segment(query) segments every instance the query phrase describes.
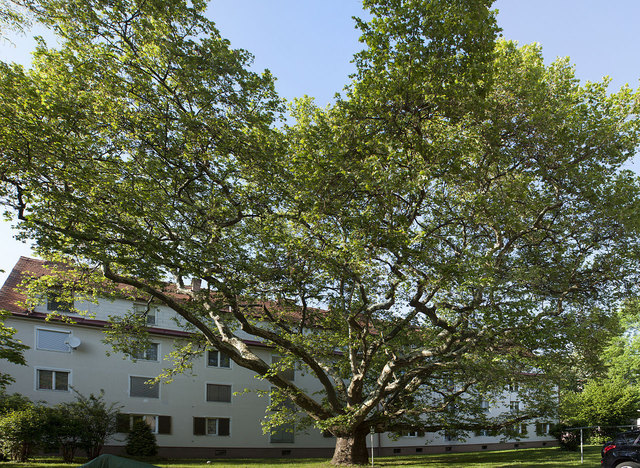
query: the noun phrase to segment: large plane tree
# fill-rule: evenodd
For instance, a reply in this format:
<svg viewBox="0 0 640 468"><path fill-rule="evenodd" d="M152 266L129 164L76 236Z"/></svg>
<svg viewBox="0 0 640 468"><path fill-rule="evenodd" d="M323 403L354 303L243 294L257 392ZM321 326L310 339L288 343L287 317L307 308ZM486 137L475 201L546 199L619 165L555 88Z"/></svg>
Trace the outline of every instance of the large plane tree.
<svg viewBox="0 0 640 468"><path fill-rule="evenodd" d="M99 269L107 280L132 286L142 295L175 309L194 334L178 355L175 372L188 367L189 359L213 346L271 382L280 400L291 399L299 411L275 413L274 425L293 417L336 435L335 464L366 463L365 436L371 431L442 431L452 434L483 428L508 431L509 425L554 414L554 383L592 341L602 317L637 285L640 187L633 173L620 169L638 147L638 95L626 88L608 95L606 83L580 84L566 59L545 66L539 48L500 41L490 0L364 0L371 19L357 22L365 48L355 56L357 71L341 98L325 109L304 98L292 104L290 125L278 122L285 112L269 74L250 71L250 54L232 49L203 15L204 3L178 0L41 0L29 6L61 39L57 50L39 46L30 69L0 64L0 201L43 255L60 255ZM490 418L484 403L500 399L507 384L519 385L521 410ZM293 365L315 375L322 392L310 394L280 372ZM276 364L263 361L241 338L246 333L271 346L282 357ZM202 280L202 289L185 287L193 278ZM113 331L132 330L119 323Z"/></svg>

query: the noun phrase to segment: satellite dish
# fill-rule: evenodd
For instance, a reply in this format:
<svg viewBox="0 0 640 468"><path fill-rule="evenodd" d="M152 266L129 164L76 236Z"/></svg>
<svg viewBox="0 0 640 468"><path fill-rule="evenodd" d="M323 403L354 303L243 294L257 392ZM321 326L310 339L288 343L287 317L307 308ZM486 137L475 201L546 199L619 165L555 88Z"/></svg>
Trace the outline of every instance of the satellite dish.
<svg viewBox="0 0 640 468"><path fill-rule="evenodd" d="M81 340L78 338L74 336L72 338L71 336L67 342L67 344L73 349L75 349L79 347L81 343Z"/></svg>

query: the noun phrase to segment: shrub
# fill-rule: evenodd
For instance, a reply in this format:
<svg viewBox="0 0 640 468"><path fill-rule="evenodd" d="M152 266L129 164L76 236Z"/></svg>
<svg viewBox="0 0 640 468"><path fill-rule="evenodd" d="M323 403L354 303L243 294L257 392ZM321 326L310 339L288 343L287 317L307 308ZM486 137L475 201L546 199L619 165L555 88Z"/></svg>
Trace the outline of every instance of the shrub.
<svg viewBox="0 0 640 468"><path fill-rule="evenodd" d="M126 451L129 455L138 456L155 456L158 450L155 436L152 432L150 426L143 421L136 421L127 436Z"/></svg>
<svg viewBox="0 0 640 468"><path fill-rule="evenodd" d="M43 439L46 432L47 424L47 412L39 408L33 406L25 409L11 412L6 414L0 418L0 446L3 453L15 461L22 462L27 461L35 448L41 445Z"/></svg>
<svg viewBox="0 0 640 468"><path fill-rule="evenodd" d="M77 392L76 393L76 401L62 405L67 412L77 420L81 422L80 427L81 432L79 441L79 445L85 450L89 459L96 458L100 453L108 437L116 433L116 418L118 413L119 407L117 403L107 404L104 400L104 392L102 391L98 396L91 394L87 397Z"/></svg>
<svg viewBox="0 0 640 468"><path fill-rule="evenodd" d="M47 427L44 441L47 448L55 449L59 449L61 453L64 463L69 463L73 462L77 450L83 437L85 422L81 420L78 414L70 409L74 403L64 403L48 409Z"/></svg>
<svg viewBox="0 0 640 468"><path fill-rule="evenodd" d="M4 390L0 390L0 417L4 415L13 411L25 409L34 405L29 398L20 394L16 393L12 394L7 394Z"/></svg>
<svg viewBox="0 0 640 468"><path fill-rule="evenodd" d="M551 434L558 440L561 450L577 451L579 447L579 438L578 434L574 431L566 431L566 425L557 425L551 430Z"/></svg>

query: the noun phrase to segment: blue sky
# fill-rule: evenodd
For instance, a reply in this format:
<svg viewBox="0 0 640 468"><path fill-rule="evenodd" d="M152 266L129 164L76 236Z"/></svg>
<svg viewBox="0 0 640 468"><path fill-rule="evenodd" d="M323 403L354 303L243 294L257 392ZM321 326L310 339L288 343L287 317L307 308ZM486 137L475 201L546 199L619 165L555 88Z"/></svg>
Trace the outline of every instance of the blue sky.
<svg viewBox="0 0 640 468"><path fill-rule="evenodd" d="M217 24L223 36L230 40L233 47L247 49L255 55L254 67L259 70L267 68L277 77L277 88L281 95L288 99L305 95L313 96L320 105L328 104L336 92L340 92L355 68L350 62L353 54L361 48L351 16L362 16L360 0L212 0L207 13ZM640 17L640 0L497 0L493 6L500 11L498 21L505 38L516 40L522 44L536 42L542 46L545 59L549 62L560 56L569 56L576 67L576 75L583 80L599 81L605 74L612 78L611 89L617 89L626 83L636 89L640 75L640 48L637 22ZM9 223L0 221L0 269L9 271L21 255L30 255L29 247L14 240ZM12 36L11 43L0 40L0 59L28 65L33 42L28 36ZM0 284L4 281L7 273L0 273Z"/></svg>

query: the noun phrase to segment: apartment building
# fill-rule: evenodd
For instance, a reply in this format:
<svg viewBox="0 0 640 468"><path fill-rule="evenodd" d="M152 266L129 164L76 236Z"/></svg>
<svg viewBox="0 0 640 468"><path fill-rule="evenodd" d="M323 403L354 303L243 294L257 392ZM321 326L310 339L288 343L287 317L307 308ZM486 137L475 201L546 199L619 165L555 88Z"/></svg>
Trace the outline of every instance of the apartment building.
<svg viewBox="0 0 640 468"><path fill-rule="evenodd" d="M17 330L15 337L31 348L24 353L28 366L1 363L16 380L6 391L18 392L36 401L44 401L52 405L74 399L73 388L85 395L103 390L107 401L121 405L121 416L118 421L119 432L105 450L116 454L123 450L126 431L137 418L146 421L156 435L161 456L194 457L331 457L335 440L314 429L288 431L286 427L271 434L264 434L261 424L268 406L270 383L256 377L253 372L238 366L221 352L212 349L195 361L192 371L175 377L172 383L147 384L169 365L168 355L174 348L175 341L188 336L174 312L165 306L157 306L147 309L147 304L123 299L103 299L95 303L76 300L73 307L87 314L71 314L74 323L44 319L53 311L64 311L69 305L53 292L30 311L22 303L26 298L17 286L26 275L41 275L47 271L47 262L22 256L0 290L0 308L11 312L5 324ZM553 438L539 433L548 431L548 425L541 427L531 424L521 426L522 437L509 442L482 430L461 441L442 433L406 432L399 437L388 434L375 434L367 440L375 455L409 454L530 447L555 444ZM145 311L152 345L132 356L117 352L104 342L103 330L111 316L122 315L136 310ZM505 389L505 399L501 404L486 408L488 412L516 411L519 404L517 388ZM300 386L312 390L320 387L312 376L299 368L287 375ZM269 347L247 334L245 341L267 362L279 358Z"/></svg>

